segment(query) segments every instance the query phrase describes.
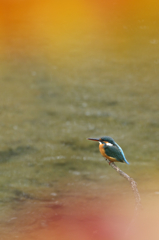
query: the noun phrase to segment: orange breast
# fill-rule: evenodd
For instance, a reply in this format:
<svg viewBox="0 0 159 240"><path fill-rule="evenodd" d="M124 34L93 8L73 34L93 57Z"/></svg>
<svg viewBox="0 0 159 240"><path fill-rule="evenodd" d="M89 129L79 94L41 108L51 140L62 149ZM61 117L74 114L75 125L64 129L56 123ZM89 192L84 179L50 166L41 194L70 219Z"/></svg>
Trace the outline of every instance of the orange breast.
<svg viewBox="0 0 159 240"><path fill-rule="evenodd" d="M106 155L104 147L103 149L104 144L99 144L99 150L103 157L107 158L109 160L115 162L113 161L118 161L116 159L107 155Z"/></svg>

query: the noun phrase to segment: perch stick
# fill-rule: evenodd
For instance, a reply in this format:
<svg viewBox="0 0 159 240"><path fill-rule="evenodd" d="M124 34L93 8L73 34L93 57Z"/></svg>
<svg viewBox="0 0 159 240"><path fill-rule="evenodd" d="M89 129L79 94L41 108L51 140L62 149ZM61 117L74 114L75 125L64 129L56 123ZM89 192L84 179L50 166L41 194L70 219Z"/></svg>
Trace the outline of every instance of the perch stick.
<svg viewBox="0 0 159 240"><path fill-rule="evenodd" d="M134 180L133 178L132 178L127 174L121 170L120 171L119 167L116 166L114 162L110 162L107 158L106 160L112 168L116 170L119 174L125 178L130 182L132 189L133 190L136 202L135 208L136 212L138 211L141 206L141 200L139 192L137 188L137 184Z"/></svg>

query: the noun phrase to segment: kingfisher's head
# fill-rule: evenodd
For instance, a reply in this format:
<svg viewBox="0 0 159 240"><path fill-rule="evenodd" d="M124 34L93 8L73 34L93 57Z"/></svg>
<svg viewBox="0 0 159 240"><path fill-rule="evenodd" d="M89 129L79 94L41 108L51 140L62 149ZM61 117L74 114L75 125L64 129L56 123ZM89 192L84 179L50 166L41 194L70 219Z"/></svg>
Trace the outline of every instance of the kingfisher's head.
<svg viewBox="0 0 159 240"><path fill-rule="evenodd" d="M108 136L103 136L105 137L97 138L88 138L88 140L97 141L100 143L104 143L108 144L115 145L115 141L113 140L114 139Z"/></svg>

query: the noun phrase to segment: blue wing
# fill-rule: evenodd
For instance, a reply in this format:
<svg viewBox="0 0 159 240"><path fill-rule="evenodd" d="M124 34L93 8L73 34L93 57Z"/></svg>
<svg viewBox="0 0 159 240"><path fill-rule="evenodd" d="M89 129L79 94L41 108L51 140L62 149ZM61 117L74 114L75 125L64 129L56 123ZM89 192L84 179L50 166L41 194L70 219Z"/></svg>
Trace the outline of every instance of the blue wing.
<svg viewBox="0 0 159 240"><path fill-rule="evenodd" d="M130 163L126 160L126 159L123 151L121 147L115 142L116 145L119 149L123 157L125 162L128 164Z"/></svg>
<svg viewBox="0 0 159 240"><path fill-rule="evenodd" d="M122 162L127 162L125 163L129 164L125 157L125 156L122 150L118 145L116 146L111 146L105 145L105 153L109 156L115 158L117 161Z"/></svg>

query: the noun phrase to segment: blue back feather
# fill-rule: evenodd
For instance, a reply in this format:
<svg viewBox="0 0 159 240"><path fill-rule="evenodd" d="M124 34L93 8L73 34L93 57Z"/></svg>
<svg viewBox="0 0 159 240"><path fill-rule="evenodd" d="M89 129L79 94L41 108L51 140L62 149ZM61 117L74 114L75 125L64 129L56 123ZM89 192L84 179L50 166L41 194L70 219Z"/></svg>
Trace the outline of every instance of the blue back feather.
<svg viewBox="0 0 159 240"><path fill-rule="evenodd" d="M123 151L121 147L115 142L115 144L119 149L121 152L125 162L128 164L130 163L126 160L126 159Z"/></svg>

